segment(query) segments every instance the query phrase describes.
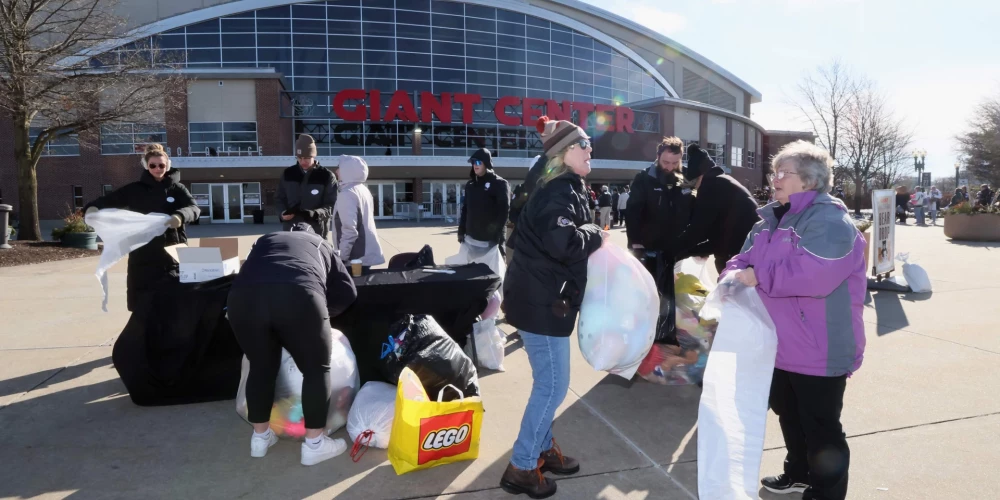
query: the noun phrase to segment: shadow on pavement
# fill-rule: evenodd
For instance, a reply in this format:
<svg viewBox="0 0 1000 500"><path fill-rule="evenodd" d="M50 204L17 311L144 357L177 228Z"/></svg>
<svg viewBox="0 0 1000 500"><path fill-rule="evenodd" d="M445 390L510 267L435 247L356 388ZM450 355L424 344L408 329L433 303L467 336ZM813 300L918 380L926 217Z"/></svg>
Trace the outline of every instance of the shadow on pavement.
<svg viewBox="0 0 1000 500"><path fill-rule="evenodd" d="M83 376L95 369L108 363L110 358L104 360L96 360L62 369L53 369L0 381L0 397L7 396L27 391L42 390L50 386L54 380L64 381L73 379ZM0 407L0 411L5 410L6 406Z"/></svg>
<svg viewBox="0 0 1000 500"><path fill-rule="evenodd" d="M873 301L877 316L877 335L882 336L905 328L909 325L909 321L903 308L900 298L900 294L894 292L878 291L872 294Z"/></svg>
<svg viewBox="0 0 1000 500"><path fill-rule="evenodd" d="M958 246L992 249L995 248L1000 248L1000 242L971 241L967 241L948 239L948 243Z"/></svg>

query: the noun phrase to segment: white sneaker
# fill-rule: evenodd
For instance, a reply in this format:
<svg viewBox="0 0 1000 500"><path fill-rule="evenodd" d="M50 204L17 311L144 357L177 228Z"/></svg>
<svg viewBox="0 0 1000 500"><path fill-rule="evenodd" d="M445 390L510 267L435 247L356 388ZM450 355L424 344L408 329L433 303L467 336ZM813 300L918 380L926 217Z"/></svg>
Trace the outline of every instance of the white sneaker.
<svg viewBox="0 0 1000 500"><path fill-rule="evenodd" d="M278 441L277 435L271 430L269 438L264 438L253 435L251 439L251 457L257 458L261 458L265 456L269 448L275 445Z"/></svg>
<svg viewBox="0 0 1000 500"><path fill-rule="evenodd" d="M346 444L345 440L340 438L334 439L324 435L323 440L318 448L314 449L309 447L304 441L301 446L301 464L307 466L315 465L331 458L338 456L346 451Z"/></svg>

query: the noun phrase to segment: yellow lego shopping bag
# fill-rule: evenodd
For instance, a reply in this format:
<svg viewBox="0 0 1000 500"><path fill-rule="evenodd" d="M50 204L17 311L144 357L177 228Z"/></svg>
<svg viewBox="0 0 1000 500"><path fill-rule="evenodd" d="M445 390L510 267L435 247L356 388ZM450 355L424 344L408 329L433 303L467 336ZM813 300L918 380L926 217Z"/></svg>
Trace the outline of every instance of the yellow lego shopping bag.
<svg viewBox="0 0 1000 500"><path fill-rule="evenodd" d="M435 402L429 399L417 375L408 368L404 368L399 378L397 390L395 413L388 450L388 457L397 475L459 461L476 459L478 455L483 412L481 397L467 397L455 386L449 385L440 391ZM442 401L444 391L450 389L458 393L460 398L453 401Z"/></svg>

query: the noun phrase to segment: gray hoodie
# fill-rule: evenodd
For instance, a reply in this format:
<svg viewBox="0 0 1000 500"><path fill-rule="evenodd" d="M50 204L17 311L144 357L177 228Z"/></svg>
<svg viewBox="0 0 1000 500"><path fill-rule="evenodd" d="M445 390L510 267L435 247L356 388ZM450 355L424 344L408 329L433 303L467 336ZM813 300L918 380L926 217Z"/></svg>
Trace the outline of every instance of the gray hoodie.
<svg viewBox="0 0 1000 500"><path fill-rule="evenodd" d="M373 200L370 192L364 184L368 176L368 166L361 157L341 155L339 166L339 191L333 215L335 231L334 239L340 252L340 258L345 262L360 258L363 266L374 266L385 262L377 234L375 225Z"/></svg>

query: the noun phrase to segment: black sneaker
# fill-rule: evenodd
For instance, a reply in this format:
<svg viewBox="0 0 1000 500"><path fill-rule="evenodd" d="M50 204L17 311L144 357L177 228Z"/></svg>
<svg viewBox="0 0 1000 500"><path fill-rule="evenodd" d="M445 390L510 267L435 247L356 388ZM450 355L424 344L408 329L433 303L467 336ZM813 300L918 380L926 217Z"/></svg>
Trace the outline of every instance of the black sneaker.
<svg viewBox="0 0 1000 500"><path fill-rule="evenodd" d="M802 493L808 488L807 484L791 480L787 475L783 474L776 476L765 477L761 482L765 489L773 493L779 494Z"/></svg>

